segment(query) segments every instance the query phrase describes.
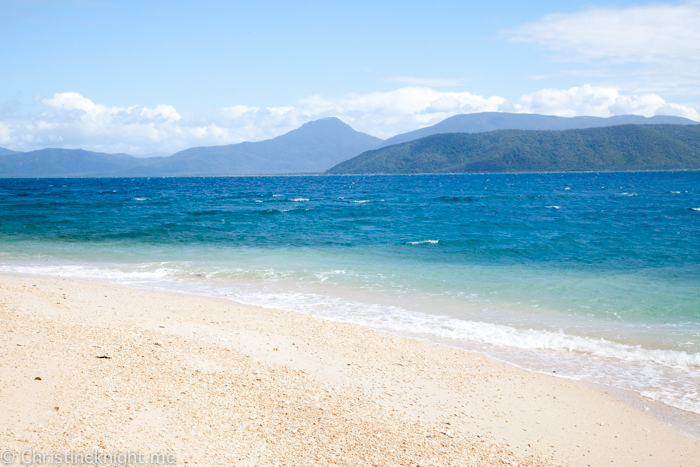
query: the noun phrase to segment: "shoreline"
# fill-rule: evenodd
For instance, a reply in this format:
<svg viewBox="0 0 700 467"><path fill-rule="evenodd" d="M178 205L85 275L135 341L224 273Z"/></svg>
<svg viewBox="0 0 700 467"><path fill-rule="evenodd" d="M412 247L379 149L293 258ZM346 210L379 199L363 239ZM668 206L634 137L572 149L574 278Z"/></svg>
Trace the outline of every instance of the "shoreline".
<svg viewBox="0 0 700 467"><path fill-rule="evenodd" d="M246 284L240 289L234 284L211 282L194 278L182 281L167 276L161 279L133 277L133 271L105 268L106 275L101 268L93 266L79 274L62 271L63 264L38 270L5 269L0 274L16 274L37 277L55 277L118 284L158 293L173 293L205 298L223 298L247 305L289 311L339 322L345 322L407 338L423 340L481 354L529 371L571 378L594 387L606 387L643 410L652 410L661 419L670 422L700 440L699 398L685 398L684 394L693 394L699 376L695 367L684 365L685 352L673 350L675 361L656 361L654 342L647 346L639 340L620 343L603 334L589 333L582 336L565 329L556 332L551 326L542 328L536 323L519 321L517 316L510 316L518 325L512 326L507 316L495 321L489 316L458 317L440 310L440 304L433 311L429 302L421 303L423 310L413 309L409 304L385 300L379 303L380 310L364 311L375 307L373 301L355 300L352 296L327 294L325 289L299 291L293 283L276 291L265 289L263 284ZM662 403L650 406L642 402L649 399ZM531 345L532 329L539 341ZM634 355L640 344L645 355ZM689 414L690 422L683 422L681 414ZM513 304L505 303L501 309L509 309ZM698 353L692 353L697 366ZM481 306L474 306L472 312L480 310ZM255 291L263 291L262 298ZM458 336L470 336L463 340ZM620 381L617 374L624 375Z"/></svg>
<svg viewBox="0 0 700 467"><path fill-rule="evenodd" d="M559 371L561 367L553 366L558 371L551 375L547 369L518 361L518 353L523 351L517 347L508 352L492 352L488 345L474 346L465 345L459 339L399 330L373 325L367 322L338 318L332 314L324 313L318 314L308 310L289 309L268 305L237 301L237 298L230 298L230 294L213 293L197 288L177 288L178 283L174 282L169 284L157 283L151 284L122 282L106 278L90 279L98 283L119 285L149 292L216 300L221 299L245 306L296 313L333 322L352 324L367 329L396 336L450 347L462 351L476 353L523 370L557 378L570 379L586 386L594 388L613 395L620 400L667 423L687 435L700 440L700 414L644 395L639 390L610 385L603 382L580 379L570 373ZM3 271L0 275L54 279L83 281L88 279L72 276L65 278L61 274L44 275L40 273L12 272Z"/></svg>
<svg viewBox="0 0 700 467"><path fill-rule="evenodd" d="M556 374L551 374L543 370L532 369L493 355L475 350L466 349L454 344L444 341L432 341L426 338L424 341L457 349L461 351L475 353L526 372L530 372L553 378L574 381L583 386L588 387L612 396L618 400L665 423L689 437L700 440L700 414L669 405L661 401L647 397L632 389L616 387L575 378L571 376ZM394 334L400 337L411 339L417 339L416 337Z"/></svg>
<svg viewBox="0 0 700 467"><path fill-rule="evenodd" d="M344 413L383 414L399 424L417 424L439 437L405 442L437 442L436 449L448 440L451 451L440 454L424 465L450 465L466 453L498 452L497 457L525 465L601 465L614 461L614 465L664 465L698 465L694 459L700 458L700 442L667 425L668 420L655 418L619 397L572 380L533 372L472 352L291 312L243 305L224 299L152 291L115 284L49 277L38 278L5 273L0 276L0 312L18 322L41 318L41 323L54 326L101 327L107 334L117 332L148 333L188 343L253 359L268 371L302 374L310 387L334 388L337 402L358 401L352 406L343 407ZM31 436L0 432L0 444L9 446ZM0 388L0 405L14 402L7 386ZM17 377L8 365L3 365L1 382ZM294 392L271 381L267 391ZM354 445L369 449L376 439L359 437L365 440ZM110 447L116 433L107 432L100 435ZM149 352L165 351L168 345L149 345ZM384 437L388 441L409 435L400 431ZM178 452L197 458L185 444ZM387 453L386 463L402 464ZM329 445L316 436L316 448ZM279 406L263 418L269 419L280 410ZM188 358L201 361L190 349ZM103 362L117 363L116 355ZM186 355L176 351L171 360ZM479 462L493 461L497 465L487 454ZM40 351L27 359L42 358ZM381 417L372 422L382 427ZM100 363L92 356L88 364ZM41 341L43 336L27 334ZM214 371L215 365L200 371ZM67 362L76 356L64 356Z"/></svg>

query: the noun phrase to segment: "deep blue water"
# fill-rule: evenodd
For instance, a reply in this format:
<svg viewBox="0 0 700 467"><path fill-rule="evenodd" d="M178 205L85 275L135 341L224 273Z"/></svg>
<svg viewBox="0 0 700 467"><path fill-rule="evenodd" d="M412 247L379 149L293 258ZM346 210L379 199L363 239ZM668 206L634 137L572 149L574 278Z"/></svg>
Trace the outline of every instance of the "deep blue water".
<svg viewBox="0 0 700 467"><path fill-rule="evenodd" d="M553 366L571 376L636 390L675 406L700 412L700 172L320 177L161 178L155 179L0 179L0 271L105 279L147 287L166 287L225 296L248 303L286 308L478 350L545 372Z"/></svg>

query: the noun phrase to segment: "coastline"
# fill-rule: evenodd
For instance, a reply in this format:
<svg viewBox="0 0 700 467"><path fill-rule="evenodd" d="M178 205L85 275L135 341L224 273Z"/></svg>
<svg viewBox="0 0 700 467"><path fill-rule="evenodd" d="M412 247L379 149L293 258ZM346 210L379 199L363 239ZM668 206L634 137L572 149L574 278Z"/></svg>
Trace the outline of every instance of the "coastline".
<svg viewBox="0 0 700 467"><path fill-rule="evenodd" d="M251 465L303 465L321 461L334 464L417 465L551 465L699 465L700 442L614 396L575 381L528 371L475 353L295 313L238 304L229 300L149 291L108 283L0 274L0 311L5 359L0 369L0 414L7 428L0 433L0 447L44 447L61 450L98 446L102 449L167 448L189 463ZM183 436L204 420L209 421L195 445ZM146 376L158 381L153 390L140 385ZM128 414L124 405L138 407L138 417ZM203 446L222 447L214 457ZM85 420L103 420L92 428ZM34 373L49 376L34 382ZM206 416L211 407L218 407L218 413ZM62 371L50 370L55 363Z"/></svg>

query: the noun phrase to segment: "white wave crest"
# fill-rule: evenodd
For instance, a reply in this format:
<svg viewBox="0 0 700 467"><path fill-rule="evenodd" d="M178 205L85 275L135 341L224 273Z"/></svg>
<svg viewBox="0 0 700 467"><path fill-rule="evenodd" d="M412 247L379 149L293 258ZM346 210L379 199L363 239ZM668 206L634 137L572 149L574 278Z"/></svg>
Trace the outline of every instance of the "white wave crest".
<svg viewBox="0 0 700 467"><path fill-rule="evenodd" d="M0 271L5 272L42 276L56 276L68 278L96 280L101 280L117 282L148 281L165 279L173 276L180 271L175 268L170 268L162 266L151 269L135 270L131 269L127 270L122 270L114 268L105 268L76 265L56 265L36 266L32 265L24 266L20 265L14 266L0 265Z"/></svg>
<svg viewBox="0 0 700 467"><path fill-rule="evenodd" d="M393 306L356 303L329 297L295 293L270 294L260 293L248 293L229 297L234 300L259 306L296 311L338 321L349 322L367 327L401 333L431 335L442 338L473 341L484 344L522 349L574 352L605 358L610 358L629 362L654 363L674 368L700 370L700 354L674 350L648 349L641 346L624 344L601 338L571 335L563 332L529 329L519 329L505 325L475 321L470 321L416 312Z"/></svg>
<svg viewBox="0 0 700 467"><path fill-rule="evenodd" d="M406 242L406 243L411 245L428 244L438 244L439 242L439 240L432 240L428 239L430 240L415 241L411 242Z"/></svg>

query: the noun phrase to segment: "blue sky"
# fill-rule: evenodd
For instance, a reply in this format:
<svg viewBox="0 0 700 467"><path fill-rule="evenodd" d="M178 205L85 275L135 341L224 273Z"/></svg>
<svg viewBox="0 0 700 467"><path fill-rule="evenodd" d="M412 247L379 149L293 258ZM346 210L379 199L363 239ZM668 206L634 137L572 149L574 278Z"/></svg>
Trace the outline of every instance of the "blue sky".
<svg viewBox="0 0 700 467"><path fill-rule="evenodd" d="M700 120L700 2L477 2L435 1L427 2L299 1L293 2L23 1L3 0L0 7L0 146L20 150L59 146L138 154L169 153L191 146L225 144L276 136L317 118L336 116L360 131L383 137L429 125L455 114L482 111L516 111L558 115L671 114Z"/></svg>

